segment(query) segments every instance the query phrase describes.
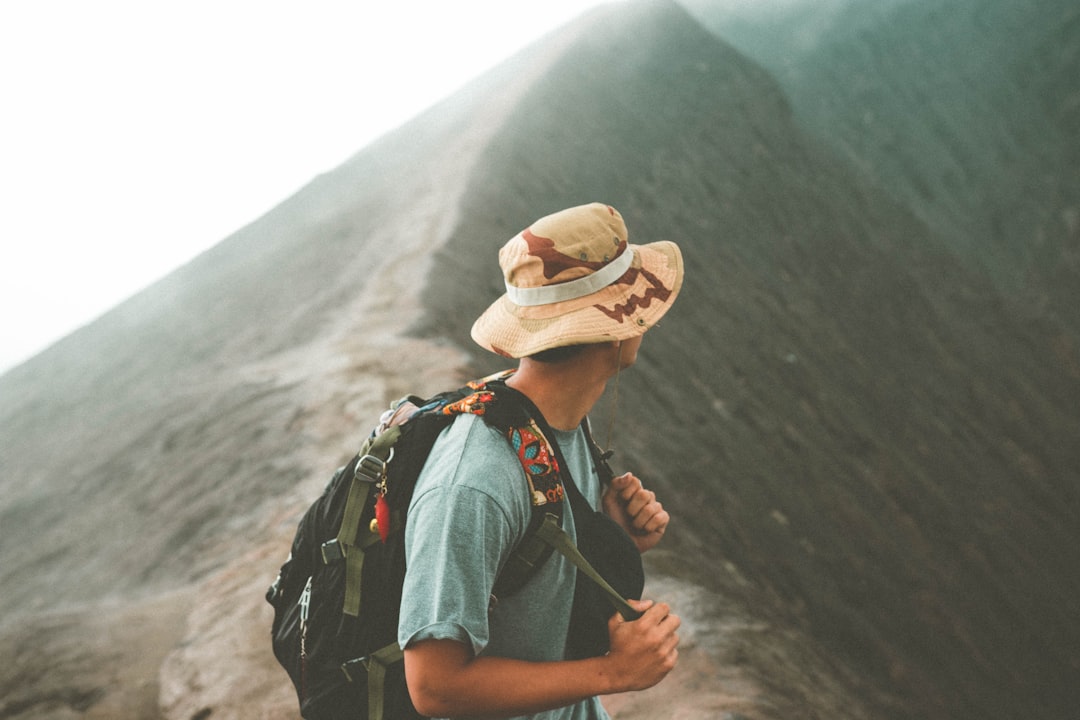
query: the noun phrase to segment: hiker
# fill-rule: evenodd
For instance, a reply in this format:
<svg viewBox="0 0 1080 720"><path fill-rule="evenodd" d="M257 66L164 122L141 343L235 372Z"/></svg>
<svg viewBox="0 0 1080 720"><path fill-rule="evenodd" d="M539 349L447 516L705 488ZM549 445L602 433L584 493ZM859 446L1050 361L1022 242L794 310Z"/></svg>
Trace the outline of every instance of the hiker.
<svg viewBox="0 0 1080 720"><path fill-rule="evenodd" d="M522 590L504 598L491 597L493 583L509 553L522 538L532 515L520 461L506 437L474 415L464 415L451 424L436 441L417 482L406 531L407 568L398 629L409 690L418 712L433 717L474 716L593 719L607 718L598 695L649 688L663 679L676 663L679 620L665 603L631 600L640 617L629 622L615 613L607 623L606 655L565 660L575 593L575 568L558 553L548 558ZM505 385L523 395L541 415L575 485L594 510L603 510L631 539L636 562L662 538L669 521L668 513L633 473L619 475L603 490L583 422L609 381L634 364L644 334L668 310L682 286L683 266L679 248L669 241L630 246L621 214L604 204L592 204L564 210L542 218L510 240L498 254L507 290L474 324L471 336L483 348L520 362ZM562 525L572 538L585 519L576 511L563 514Z"/></svg>

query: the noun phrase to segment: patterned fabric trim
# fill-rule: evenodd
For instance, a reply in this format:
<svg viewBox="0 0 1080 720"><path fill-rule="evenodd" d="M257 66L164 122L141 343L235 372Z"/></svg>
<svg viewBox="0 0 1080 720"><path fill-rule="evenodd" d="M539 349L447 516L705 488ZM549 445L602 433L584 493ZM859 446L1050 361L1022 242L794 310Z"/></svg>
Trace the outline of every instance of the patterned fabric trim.
<svg viewBox="0 0 1080 720"><path fill-rule="evenodd" d="M526 474L532 505L537 506L563 502L564 490L560 475L560 470L553 447L536 422L531 417L526 427L511 427L508 432L508 438ZM444 415L469 414L483 416L497 399L494 393L486 389L487 383L495 379L504 379L514 371L505 371L471 383L467 386L477 391L440 409Z"/></svg>
<svg viewBox="0 0 1080 720"><path fill-rule="evenodd" d="M495 399L494 394L489 391L480 391L467 396L455 402L447 404L442 410L443 414L448 415L465 414L484 415L488 407Z"/></svg>
<svg viewBox="0 0 1080 720"><path fill-rule="evenodd" d="M520 461L525 470L530 487L530 496L534 507L561 502L563 498L563 488L560 477L558 463L551 445L535 422L531 420L528 427L510 428L508 435L512 446L517 453Z"/></svg>

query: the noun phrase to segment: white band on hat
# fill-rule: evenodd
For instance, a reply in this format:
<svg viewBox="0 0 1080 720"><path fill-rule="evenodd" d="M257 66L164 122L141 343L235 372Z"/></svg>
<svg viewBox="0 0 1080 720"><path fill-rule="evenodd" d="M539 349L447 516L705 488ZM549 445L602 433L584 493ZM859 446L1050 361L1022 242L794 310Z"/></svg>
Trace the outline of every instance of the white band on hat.
<svg viewBox="0 0 1080 720"><path fill-rule="evenodd" d="M566 282L546 286L522 288L506 283L507 297L518 306L533 306L546 305L575 299L586 296L609 286L625 274L632 264L634 255L633 251L628 245L623 253L606 265L589 275Z"/></svg>

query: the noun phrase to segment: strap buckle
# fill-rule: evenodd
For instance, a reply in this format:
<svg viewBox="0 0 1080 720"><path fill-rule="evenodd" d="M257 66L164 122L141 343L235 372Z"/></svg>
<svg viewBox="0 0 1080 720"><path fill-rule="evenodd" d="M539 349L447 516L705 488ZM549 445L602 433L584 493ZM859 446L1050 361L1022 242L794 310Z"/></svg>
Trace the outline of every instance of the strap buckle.
<svg viewBox="0 0 1080 720"><path fill-rule="evenodd" d="M402 661L404 655L399 646L395 642L365 656L349 660L341 664L340 668L349 682L355 682L360 676L358 672L361 667L364 672L370 676L374 670L381 680L384 670L394 663Z"/></svg>
<svg viewBox="0 0 1080 720"><path fill-rule="evenodd" d="M342 561L346 556L346 548L341 544L337 538L334 538L322 544L321 549L322 560L325 565L328 565Z"/></svg>
<svg viewBox="0 0 1080 720"><path fill-rule="evenodd" d="M360 677L356 670L363 668L366 673L369 658L368 655L363 657L350 660L343 662L340 668L348 682L353 683Z"/></svg>
<svg viewBox="0 0 1080 720"><path fill-rule="evenodd" d="M358 480L376 484L382 482L386 477L388 465L393 458L393 448L391 448L389 455L385 461L372 454L366 454L358 460L354 472L354 477Z"/></svg>
<svg viewBox="0 0 1080 720"><path fill-rule="evenodd" d="M398 645L394 642L364 657L347 661L340 666L342 671L349 682L355 682L350 670L355 671L362 666L367 674L368 706L368 720L385 720L385 682L387 669L392 663L400 662L403 658L403 652Z"/></svg>
<svg viewBox="0 0 1080 720"><path fill-rule="evenodd" d="M354 477L358 480L374 483L380 482L386 467L386 463L372 455L368 454L360 458L357 462L354 473Z"/></svg>

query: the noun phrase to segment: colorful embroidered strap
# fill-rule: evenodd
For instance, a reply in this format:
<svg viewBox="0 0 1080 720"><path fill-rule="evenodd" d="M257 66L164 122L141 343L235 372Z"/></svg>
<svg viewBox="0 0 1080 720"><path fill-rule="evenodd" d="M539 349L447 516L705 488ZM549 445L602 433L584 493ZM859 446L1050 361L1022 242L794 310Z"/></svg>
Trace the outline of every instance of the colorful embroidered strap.
<svg viewBox="0 0 1080 720"><path fill-rule="evenodd" d="M560 469L553 448L534 420L530 419L528 426L509 428L508 435L511 445L516 452L528 479L531 500L534 507L563 502L564 490L560 474Z"/></svg>
<svg viewBox="0 0 1080 720"><path fill-rule="evenodd" d="M539 536L538 531L545 521L560 527L565 493L556 452L537 422L526 408L502 429L520 462L526 477L532 510L532 518L523 540L512 550L491 591L491 605L521 589L556 548ZM469 384L475 392L443 407L442 412L450 415L467 413L483 416L493 411L499 400L498 386L492 383L505 381L514 371L506 371ZM513 390L501 393L509 398ZM512 398L502 402L516 402Z"/></svg>
<svg viewBox="0 0 1080 720"><path fill-rule="evenodd" d="M492 603L520 589L552 551L560 553L604 592L614 609L628 622L641 616L600 574L581 553L574 542L561 526L562 506L565 495L557 454L535 418L530 413L525 423L510 426L506 432L528 480L533 509L533 518L525 537L512 553L492 589ZM475 388L477 392L445 408L444 412L471 412L482 416L492 407L497 398L485 383ZM586 425L585 431L591 447L595 445ZM610 472L602 455L596 458Z"/></svg>
<svg viewBox="0 0 1080 720"><path fill-rule="evenodd" d="M529 416L525 425L506 428L508 440L516 453L528 480L531 503L535 507L563 502L564 490L560 475L560 470L554 449L535 420ZM470 414L484 417L498 400L489 383L503 381L514 371L505 371L468 384L475 392L443 407L441 412L447 415Z"/></svg>

